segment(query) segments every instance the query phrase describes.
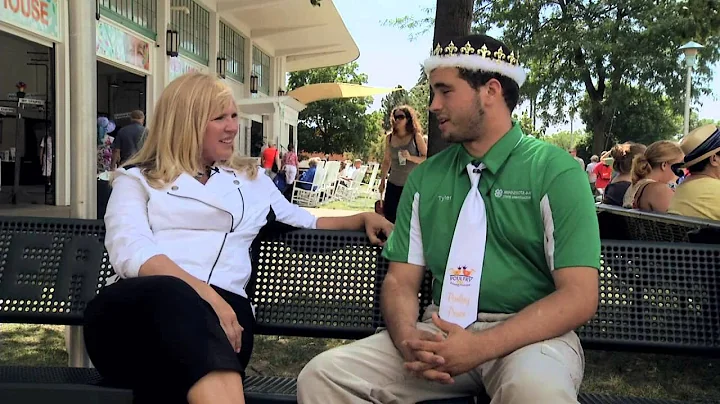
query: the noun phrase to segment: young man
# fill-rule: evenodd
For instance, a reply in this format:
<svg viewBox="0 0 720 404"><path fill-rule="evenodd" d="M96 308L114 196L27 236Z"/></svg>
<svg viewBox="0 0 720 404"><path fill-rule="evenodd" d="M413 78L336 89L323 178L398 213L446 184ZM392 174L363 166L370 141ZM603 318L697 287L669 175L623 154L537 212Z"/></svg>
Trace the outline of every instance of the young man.
<svg viewBox="0 0 720 404"><path fill-rule="evenodd" d="M325 352L311 361L299 375L298 395L300 403L405 403L475 394L484 387L495 403L515 404L576 403L584 369L583 351L573 330L588 321L597 309L600 244L597 218L585 173L566 151L523 134L518 123L510 120L525 76L513 50L489 36L470 36L439 44L425 65L435 97L429 109L438 116L443 138L454 144L413 170L402 194L395 228L385 247L384 255L391 263L382 288L382 308L388 329L366 339ZM434 275L433 305L426 310L423 322L417 323L419 289L426 269Z"/></svg>

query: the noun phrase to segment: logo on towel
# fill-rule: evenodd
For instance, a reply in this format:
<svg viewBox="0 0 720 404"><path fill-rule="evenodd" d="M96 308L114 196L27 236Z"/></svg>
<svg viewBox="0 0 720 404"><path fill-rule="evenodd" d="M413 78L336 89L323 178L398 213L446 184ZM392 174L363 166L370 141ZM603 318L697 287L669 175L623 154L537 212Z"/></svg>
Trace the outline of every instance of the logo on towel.
<svg viewBox="0 0 720 404"><path fill-rule="evenodd" d="M450 275L449 279L451 284L458 286L469 286L473 278L473 275L475 271L474 269L468 268L465 266L461 266L456 268L451 269Z"/></svg>

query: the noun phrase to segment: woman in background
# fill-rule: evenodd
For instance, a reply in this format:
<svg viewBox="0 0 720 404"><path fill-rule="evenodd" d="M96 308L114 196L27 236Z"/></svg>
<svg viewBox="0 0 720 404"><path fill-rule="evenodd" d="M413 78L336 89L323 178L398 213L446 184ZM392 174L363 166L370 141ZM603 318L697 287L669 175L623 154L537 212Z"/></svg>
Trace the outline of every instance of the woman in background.
<svg viewBox="0 0 720 404"><path fill-rule="evenodd" d="M381 194L385 192L382 206L383 214L389 221L394 223L398 205L404 185L411 171L425 160L427 155L427 145L422 134L422 129L416 111L410 106L405 105L394 108L390 116L390 121L393 131L387 136L384 159L381 166L380 182L378 189ZM386 180L389 169L391 174Z"/></svg>
<svg viewBox="0 0 720 404"><path fill-rule="evenodd" d="M603 203L618 206L623 206L624 197L631 184L632 174L632 163L635 156L640 155L645 152L646 146L641 144L628 142L614 146L610 151L610 155L613 160L612 166L615 176L605 188L603 195Z"/></svg>
<svg viewBox="0 0 720 404"><path fill-rule="evenodd" d="M674 142L664 140L650 144L644 153L635 157L632 166L632 184L628 189L624 198L623 207L665 213L675 192L670 185L676 181L678 177L674 170L673 166L683 162L684 154L678 145Z"/></svg>

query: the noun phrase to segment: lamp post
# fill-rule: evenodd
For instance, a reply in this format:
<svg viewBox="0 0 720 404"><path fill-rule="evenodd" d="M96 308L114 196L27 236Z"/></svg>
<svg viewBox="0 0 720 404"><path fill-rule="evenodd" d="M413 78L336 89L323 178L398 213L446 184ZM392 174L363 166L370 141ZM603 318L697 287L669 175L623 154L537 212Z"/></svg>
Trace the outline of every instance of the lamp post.
<svg viewBox="0 0 720 404"><path fill-rule="evenodd" d="M692 71L696 64L696 57L699 49L705 48L704 46L693 41L691 41L677 49L683 51L685 58L685 64L687 69L686 86L686 94L684 116L684 129L683 133L686 137L689 132L690 108L692 77Z"/></svg>

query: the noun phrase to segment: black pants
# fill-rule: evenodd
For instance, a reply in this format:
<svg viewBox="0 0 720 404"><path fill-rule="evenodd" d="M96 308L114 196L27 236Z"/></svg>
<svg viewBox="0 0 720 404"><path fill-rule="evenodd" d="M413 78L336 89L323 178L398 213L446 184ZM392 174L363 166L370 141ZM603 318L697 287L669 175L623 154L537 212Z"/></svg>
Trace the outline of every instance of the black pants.
<svg viewBox="0 0 720 404"><path fill-rule="evenodd" d="M402 193L403 187L393 184L389 180L386 184L385 194L385 198L383 202L383 212L386 219L391 222L395 223L398 205Z"/></svg>
<svg viewBox="0 0 720 404"><path fill-rule="evenodd" d="M221 370L238 371L244 378L244 370L249 361L253 346L254 317L248 299L215 287L216 291L227 301L236 313L239 323L243 328L241 353L235 353L212 307L204 300L186 283L178 278L167 276L153 276L122 280L104 289L89 303L85 313L84 335L88 353L97 370L113 386L134 389L136 403L186 403L187 392L199 380L212 371Z"/></svg>

